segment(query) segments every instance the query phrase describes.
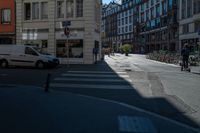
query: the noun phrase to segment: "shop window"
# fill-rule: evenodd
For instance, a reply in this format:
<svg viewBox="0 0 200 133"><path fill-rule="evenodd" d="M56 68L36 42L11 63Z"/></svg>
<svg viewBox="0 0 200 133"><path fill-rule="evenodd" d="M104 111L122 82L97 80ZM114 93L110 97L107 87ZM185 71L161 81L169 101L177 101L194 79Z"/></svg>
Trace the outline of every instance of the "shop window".
<svg viewBox="0 0 200 133"><path fill-rule="evenodd" d="M1 23L4 24L10 24L11 22L11 10L9 9L2 9L1 12Z"/></svg>
<svg viewBox="0 0 200 133"><path fill-rule="evenodd" d="M66 45L66 41L64 40L61 40L57 41L57 47L56 54L57 52L57 57L64 58L83 58L83 40L69 40L67 44Z"/></svg>
<svg viewBox="0 0 200 133"><path fill-rule="evenodd" d="M25 19L24 17L25 20L30 20L31 18L31 4L29 3L25 3L24 6L24 10L25 10L24 15Z"/></svg>
<svg viewBox="0 0 200 133"><path fill-rule="evenodd" d="M46 40L42 40L42 48L47 48L48 46L48 41Z"/></svg>

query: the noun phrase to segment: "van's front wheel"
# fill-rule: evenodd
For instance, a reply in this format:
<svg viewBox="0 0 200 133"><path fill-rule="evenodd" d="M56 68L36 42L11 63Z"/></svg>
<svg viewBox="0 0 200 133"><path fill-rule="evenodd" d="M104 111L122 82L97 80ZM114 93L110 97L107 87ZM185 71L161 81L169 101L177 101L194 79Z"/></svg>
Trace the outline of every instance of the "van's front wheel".
<svg viewBox="0 0 200 133"><path fill-rule="evenodd" d="M36 66L38 69L42 69L46 67L45 66L44 62L40 61L39 60L36 64Z"/></svg>
<svg viewBox="0 0 200 133"><path fill-rule="evenodd" d="M0 67L3 68L7 68L8 66L8 62L6 60L2 60L1 62L0 60Z"/></svg>

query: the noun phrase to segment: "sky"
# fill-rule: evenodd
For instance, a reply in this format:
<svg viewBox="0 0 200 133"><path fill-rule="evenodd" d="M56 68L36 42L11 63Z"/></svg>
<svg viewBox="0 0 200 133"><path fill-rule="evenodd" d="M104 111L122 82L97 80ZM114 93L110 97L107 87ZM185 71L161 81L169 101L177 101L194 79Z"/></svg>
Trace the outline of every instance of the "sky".
<svg viewBox="0 0 200 133"><path fill-rule="evenodd" d="M104 3L108 4L111 0L103 0L103 4Z"/></svg>

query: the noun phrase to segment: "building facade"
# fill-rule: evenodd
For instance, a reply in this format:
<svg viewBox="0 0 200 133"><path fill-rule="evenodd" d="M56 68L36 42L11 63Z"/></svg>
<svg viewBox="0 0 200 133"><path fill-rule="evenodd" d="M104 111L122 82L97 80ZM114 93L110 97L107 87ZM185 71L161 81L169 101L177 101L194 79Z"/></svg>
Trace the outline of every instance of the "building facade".
<svg viewBox="0 0 200 133"><path fill-rule="evenodd" d="M179 47L182 48L183 48L184 44L188 44L190 46L190 50L193 52L198 51L200 46L200 1L198 0L180 0L179 5L180 8L179 13L179 22L180 26L179 31Z"/></svg>
<svg viewBox="0 0 200 133"><path fill-rule="evenodd" d="M16 38L17 44L26 44L35 45L43 49L42 50L57 56L61 59L61 63L77 63L90 64L94 63L93 49L96 48L100 51L101 50L100 27L100 22L101 0L16 0L16 10L17 14L16 19ZM65 27L63 27L63 22L67 22L71 23L68 27L70 31L69 37L65 35L64 32Z"/></svg>
<svg viewBox="0 0 200 133"><path fill-rule="evenodd" d="M0 0L0 44L11 44L15 43L15 1L13 0Z"/></svg>
<svg viewBox="0 0 200 133"><path fill-rule="evenodd" d="M134 45L133 42L134 41L133 30L134 25L132 24L134 24L133 19L134 21L133 16L134 7L133 9L134 4L134 1L132 0L122 0L122 2L120 8L120 9L117 16L118 16L118 42L120 42L123 46L123 44L127 44Z"/></svg>
<svg viewBox="0 0 200 133"><path fill-rule="evenodd" d="M118 38L118 34L117 27L118 29L117 17L119 8L119 4L114 2L109 3L108 5L104 5L102 9L102 39L103 46L106 47L113 48L111 49L117 50L118 46L117 40Z"/></svg>
<svg viewBox="0 0 200 133"><path fill-rule="evenodd" d="M139 22L138 26L139 32L139 38L141 45L145 46L145 51L148 52L156 51L161 50L175 51L179 50L178 37L178 14L177 16L178 10L178 5L176 0L141 0L138 2L139 6Z"/></svg>

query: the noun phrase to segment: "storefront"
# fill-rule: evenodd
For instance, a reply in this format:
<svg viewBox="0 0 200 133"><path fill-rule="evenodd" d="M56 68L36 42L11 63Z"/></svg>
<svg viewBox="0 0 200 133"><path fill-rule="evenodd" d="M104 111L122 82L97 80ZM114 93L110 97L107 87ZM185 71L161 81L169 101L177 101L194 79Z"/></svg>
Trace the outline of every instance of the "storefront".
<svg viewBox="0 0 200 133"><path fill-rule="evenodd" d="M81 39L77 40L68 40L68 42L65 40L57 40L56 45L56 53L57 57L62 58L83 58L83 40Z"/></svg>

